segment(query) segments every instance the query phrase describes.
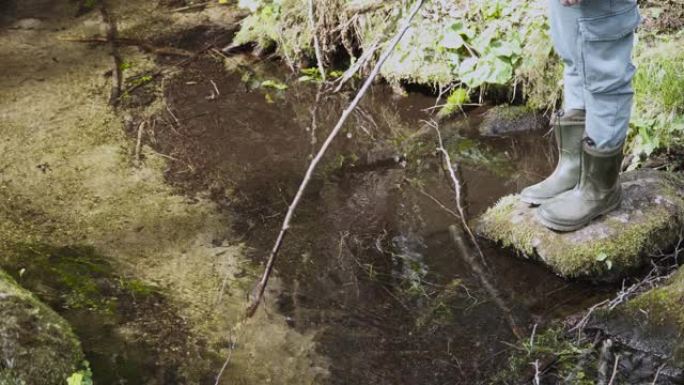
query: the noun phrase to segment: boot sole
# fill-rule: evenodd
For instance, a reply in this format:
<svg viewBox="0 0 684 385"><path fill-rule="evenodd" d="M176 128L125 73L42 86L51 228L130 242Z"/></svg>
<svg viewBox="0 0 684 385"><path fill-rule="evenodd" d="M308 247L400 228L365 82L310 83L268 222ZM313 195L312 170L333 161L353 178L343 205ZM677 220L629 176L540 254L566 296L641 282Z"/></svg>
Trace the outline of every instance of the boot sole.
<svg viewBox="0 0 684 385"><path fill-rule="evenodd" d="M537 219L541 224L550 229L561 232L570 232L578 230L590 224L594 220L614 210L619 207L622 201L622 197L621 194L615 203L589 219L579 224L573 225L568 225L560 224L550 221L546 219L536 211L535 215Z"/></svg>

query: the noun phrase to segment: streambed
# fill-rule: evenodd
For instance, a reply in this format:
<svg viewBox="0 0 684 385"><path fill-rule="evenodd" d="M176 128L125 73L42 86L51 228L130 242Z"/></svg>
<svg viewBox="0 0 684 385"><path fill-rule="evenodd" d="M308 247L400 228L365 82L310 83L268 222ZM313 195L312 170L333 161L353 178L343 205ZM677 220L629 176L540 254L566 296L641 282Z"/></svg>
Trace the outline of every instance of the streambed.
<svg viewBox="0 0 684 385"><path fill-rule="evenodd" d="M289 326L301 332L315 331L316 352L326 357L330 365L326 384L405 384L484 383L504 365L514 337L503 313L484 288L471 263L460 254L447 228L458 221L448 208L453 206L453 194L434 150L436 138L422 120L432 118L426 109L434 105L434 97L416 93L397 99L388 87L378 84L370 92L331 149L309 188L298 211L275 270L283 286L265 299L287 318ZM314 83L298 81L276 64L241 57L228 71L222 63L210 59L198 61L168 83L164 91L168 110L158 118L154 150L171 157L166 179L188 196L210 196L233 221L233 229L256 263L263 263L308 163L350 99L350 95L322 93ZM550 171L553 164L553 144L538 132L499 137L479 137L477 129L486 106L469 112L467 117L451 119L441 124L446 146L458 165L468 214L472 219L501 197L516 191ZM525 330L577 312L608 295L611 290L560 279L536 264L518 260L496 246L483 242L487 275Z"/></svg>

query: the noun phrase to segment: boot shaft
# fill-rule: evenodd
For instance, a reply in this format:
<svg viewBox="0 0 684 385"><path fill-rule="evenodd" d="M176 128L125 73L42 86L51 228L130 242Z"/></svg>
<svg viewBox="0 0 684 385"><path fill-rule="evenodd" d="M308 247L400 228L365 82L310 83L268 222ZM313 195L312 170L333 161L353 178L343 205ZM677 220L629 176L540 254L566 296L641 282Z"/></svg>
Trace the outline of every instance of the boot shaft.
<svg viewBox="0 0 684 385"><path fill-rule="evenodd" d="M619 188L619 177L623 156L623 145L614 148L606 149L598 149L590 139L586 138L583 142L582 150L580 180L577 188L585 191L587 199L602 199Z"/></svg>

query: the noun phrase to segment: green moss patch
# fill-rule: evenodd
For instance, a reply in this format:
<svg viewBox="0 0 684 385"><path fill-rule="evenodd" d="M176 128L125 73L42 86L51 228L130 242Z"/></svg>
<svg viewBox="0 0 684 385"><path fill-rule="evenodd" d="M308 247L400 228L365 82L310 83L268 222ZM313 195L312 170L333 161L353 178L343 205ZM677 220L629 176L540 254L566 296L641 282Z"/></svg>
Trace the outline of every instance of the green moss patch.
<svg viewBox="0 0 684 385"><path fill-rule="evenodd" d="M0 339L2 343L0 347L0 384L25 384L48 385L63 383L69 375L76 370L83 360L84 356L79 342L68 323L26 290L19 286L9 275L0 270Z"/></svg>
<svg viewBox="0 0 684 385"><path fill-rule="evenodd" d="M654 252L672 246L678 240L684 220L684 183L681 177L663 172L647 170L630 172L623 176L623 203L619 209L594 221L588 226L575 232L567 233L554 232L542 226L535 218L535 209L518 200L517 196L507 196L482 216L478 224L479 232L487 238L511 247L524 257L541 260L557 273L566 277L578 277L604 281L615 280L642 266Z"/></svg>

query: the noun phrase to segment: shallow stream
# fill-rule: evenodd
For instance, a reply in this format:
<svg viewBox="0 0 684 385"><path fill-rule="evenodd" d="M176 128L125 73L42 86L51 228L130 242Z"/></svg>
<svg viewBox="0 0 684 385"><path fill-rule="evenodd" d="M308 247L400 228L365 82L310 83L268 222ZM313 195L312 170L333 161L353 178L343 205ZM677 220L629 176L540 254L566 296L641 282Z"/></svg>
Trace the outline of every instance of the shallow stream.
<svg viewBox="0 0 684 385"><path fill-rule="evenodd" d="M276 273L284 284L278 295L267 297L298 331L316 330L317 351L330 361L328 384L469 384L485 382L504 365L514 337L505 313L482 285L483 278L491 282L526 334L534 324L543 324L581 310L607 293L599 288L560 279L537 264L518 259L497 246L481 241L486 263L461 256L448 227L458 223L449 181L435 152L436 136L423 120L432 118L427 109L435 104L434 97L416 93L397 99L388 87L379 84L373 88L333 146L306 193L277 262ZM173 158L166 175L169 181L190 196L207 192L234 221L235 242L244 242L255 262L263 262L279 229L286 209L312 156L350 99L350 95L320 92L315 84L296 80L276 64L253 63L244 58L228 70L214 60L199 61L166 85L165 95L169 110L160 120L155 149ZM551 141L538 132L499 137L482 137L477 131L485 106L440 124L445 145L458 165L468 217L475 218L498 199L538 179L551 169L554 155ZM476 262L485 276L478 276Z"/></svg>

